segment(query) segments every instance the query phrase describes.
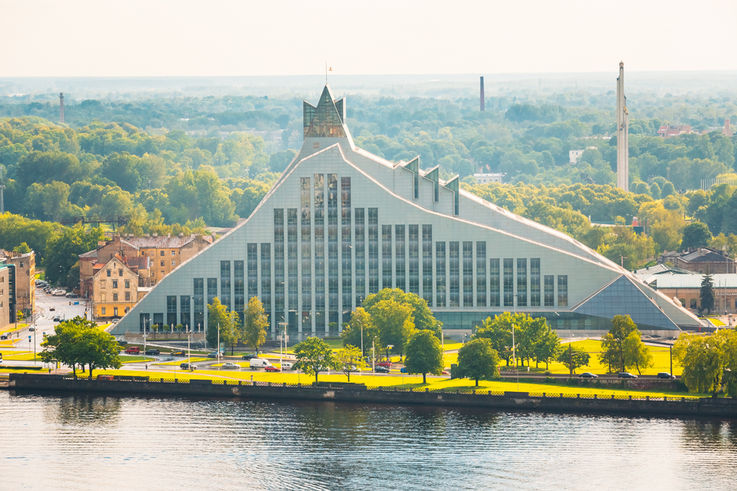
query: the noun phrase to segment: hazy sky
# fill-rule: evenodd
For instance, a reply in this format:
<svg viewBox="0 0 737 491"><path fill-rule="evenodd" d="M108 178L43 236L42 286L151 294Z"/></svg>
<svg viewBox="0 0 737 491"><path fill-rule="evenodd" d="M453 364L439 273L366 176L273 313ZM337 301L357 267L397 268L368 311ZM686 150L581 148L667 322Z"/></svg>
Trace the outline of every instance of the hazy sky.
<svg viewBox="0 0 737 491"><path fill-rule="evenodd" d="M285 75L322 73L326 61L339 74L567 72L613 71L621 58L629 70L737 70L737 0L509 0L505 1L431 0L311 0L307 1L287 0L0 0L0 77L23 76Z"/></svg>

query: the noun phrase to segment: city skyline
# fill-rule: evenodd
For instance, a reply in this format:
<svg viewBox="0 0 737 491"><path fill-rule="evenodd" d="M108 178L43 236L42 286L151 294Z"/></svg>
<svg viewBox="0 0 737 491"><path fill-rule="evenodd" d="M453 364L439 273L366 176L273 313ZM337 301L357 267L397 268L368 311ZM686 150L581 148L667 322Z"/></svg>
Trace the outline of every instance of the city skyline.
<svg viewBox="0 0 737 491"><path fill-rule="evenodd" d="M324 71L326 63L337 74L413 74L606 72L623 59L630 71L690 71L737 70L737 60L722 55L733 43L730 34L737 17L737 4L724 0L701 2L698 7L687 1L620 2L616 9L604 2L526 0L512 3L461 1L450 10L443 1L341 2L327 0L305 3L288 0L258 3L223 1L205 5L201 2L164 0L151 3L135 0L122 4L84 0L60 3L45 0L7 1L0 4L0 42L12 48L1 51L2 77L49 76L231 76L316 74Z"/></svg>

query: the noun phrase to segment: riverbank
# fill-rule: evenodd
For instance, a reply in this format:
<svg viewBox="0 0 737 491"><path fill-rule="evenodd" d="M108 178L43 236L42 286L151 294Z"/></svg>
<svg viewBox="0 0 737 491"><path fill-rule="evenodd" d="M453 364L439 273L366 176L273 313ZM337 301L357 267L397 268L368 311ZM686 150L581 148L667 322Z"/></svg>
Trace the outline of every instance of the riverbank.
<svg viewBox="0 0 737 491"><path fill-rule="evenodd" d="M287 401L325 401L401 405L471 407L503 410L540 411L569 413L602 413L644 416L672 416L737 418L737 399L692 398L613 396L605 398L583 394L541 393L481 390L468 392L402 389L389 387L369 388L362 384L325 383L318 385L295 385L237 381L192 379L188 380L169 379L153 382L146 377L123 377L107 380L75 379L69 376L59 375L12 374L8 378L9 389L22 392L87 393L166 397L194 397L260 399Z"/></svg>

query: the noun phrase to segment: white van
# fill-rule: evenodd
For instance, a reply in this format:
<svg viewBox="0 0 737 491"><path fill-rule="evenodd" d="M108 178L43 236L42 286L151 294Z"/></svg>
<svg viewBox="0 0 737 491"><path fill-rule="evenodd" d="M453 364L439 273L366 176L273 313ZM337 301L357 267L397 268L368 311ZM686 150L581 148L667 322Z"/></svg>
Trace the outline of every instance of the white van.
<svg viewBox="0 0 737 491"><path fill-rule="evenodd" d="M249 361L249 364L251 369L262 368L266 368L267 366L271 366L271 364L267 359L259 358L254 358Z"/></svg>

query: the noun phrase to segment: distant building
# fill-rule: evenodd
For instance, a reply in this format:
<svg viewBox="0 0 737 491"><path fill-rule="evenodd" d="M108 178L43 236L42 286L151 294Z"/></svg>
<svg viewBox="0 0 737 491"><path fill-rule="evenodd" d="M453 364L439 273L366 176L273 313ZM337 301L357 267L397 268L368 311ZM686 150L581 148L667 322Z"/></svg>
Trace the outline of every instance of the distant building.
<svg viewBox="0 0 737 491"><path fill-rule="evenodd" d="M700 248L695 250L678 254L664 254L661 258L661 262L668 262L681 269L704 274L721 274L736 273L735 261L724 253L715 249L705 248Z"/></svg>
<svg viewBox="0 0 737 491"><path fill-rule="evenodd" d="M479 184L496 183L502 183L503 181L504 173L474 173L473 176Z"/></svg>
<svg viewBox="0 0 737 491"><path fill-rule="evenodd" d="M194 235L127 237L115 236L111 240L100 243L97 249L79 255L80 275L80 296L91 300L93 313L96 318L122 317L137 302L141 289L153 286L181 264L207 247L212 243L213 237Z"/></svg>
<svg viewBox="0 0 737 491"><path fill-rule="evenodd" d="M16 296L15 285L15 265L0 262L0 329L16 322L16 313L15 300Z"/></svg>
<svg viewBox="0 0 737 491"><path fill-rule="evenodd" d="M661 293L675 300L693 312L701 311L700 296L701 284L705 275L701 274L680 274L676 272L667 272L650 276L646 282ZM732 314L737 312L737 274L714 274L712 278L714 297L714 307L713 312Z"/></svg>
<svg viewBox="0 0 737 491"><path fill-rule="evenodd" d="M725 119L723 128L722 133L724 135L728 137L730 137L734 134L733 131L730 126L730 119Z"/></svg>
<svg viewBox="0 0 737 491"><path fill-rule="evenodd" d="M26 317L30 317L35 309L35 252L21 253L0 250L0 262L4 262L15 266L15 278L16 310L22 312Z"/></svg>
<svg viewBox="0 0 737 491"><path fill-rule="evenodd" d="M668 125L662 125L657 132L658 136L666 138L677 136L685 134L690 134L695 133L690 125L678 125L674 126Z"/></svg>
<svg viewBox="0 0 737 491"><path fill-rule="evenodd" d="M583 149L576 149L572 150L569 150L569 164L577 164L578 162L582 156L585 150Z"/></svg>

